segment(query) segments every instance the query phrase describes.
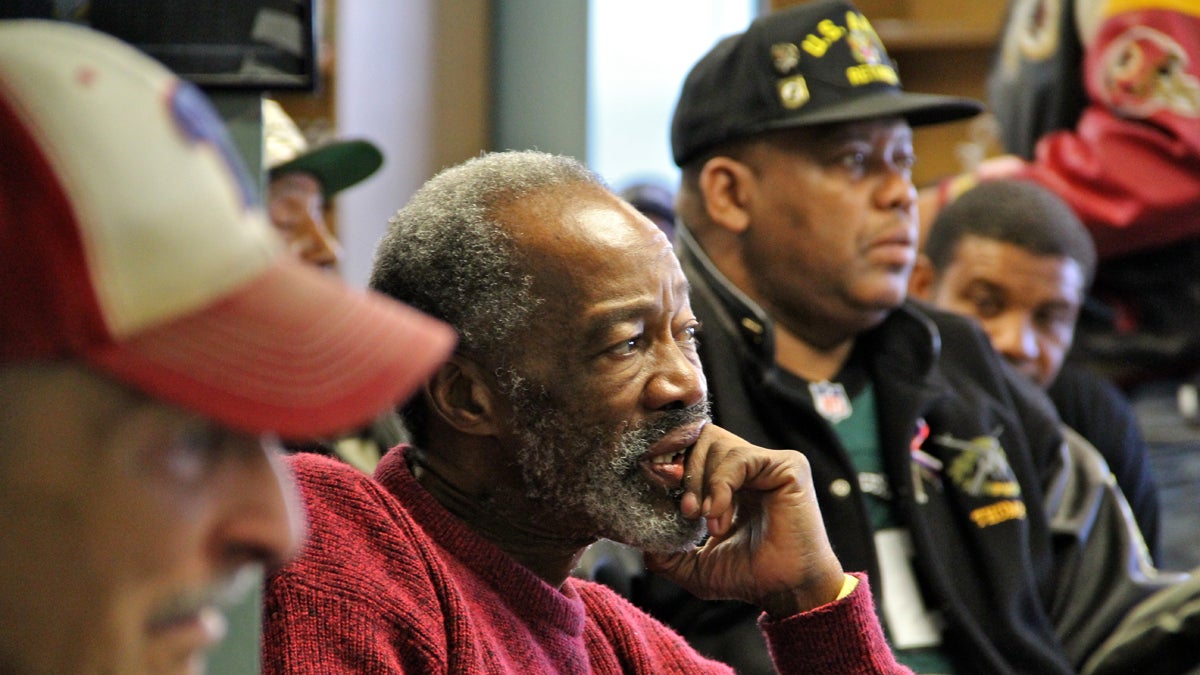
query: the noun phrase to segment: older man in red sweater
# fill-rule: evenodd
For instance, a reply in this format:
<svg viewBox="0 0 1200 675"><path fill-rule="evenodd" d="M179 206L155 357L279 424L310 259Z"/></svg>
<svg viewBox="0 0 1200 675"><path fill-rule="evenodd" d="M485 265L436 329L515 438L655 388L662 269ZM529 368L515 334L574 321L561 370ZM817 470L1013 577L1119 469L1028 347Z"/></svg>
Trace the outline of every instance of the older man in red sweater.
<svg viewBox="0 0 1200 675"><path fill-rule="evenodd" d="M602 536L644 549L648 565L701 596L749 601L765 610L760 623L780 672L901 672L882 636L864 577L845 575L827 540L804 456L756 447L709 422L706 383L696 352L698 324L689 304L688 285L666 236L576 161L535 152L508 152L478 157L433 178L395 218L378 254L371 285L453 324L462 337L457 351L404 411L415 444L390 451L371 478L327 458L300 455L291 459L311 520L309 542L302 556L270 578L265 608L264 665L267 672L650 673L730 672L728 666L702 658L683 639L603 586L569 577L585 548Z"/></svg>

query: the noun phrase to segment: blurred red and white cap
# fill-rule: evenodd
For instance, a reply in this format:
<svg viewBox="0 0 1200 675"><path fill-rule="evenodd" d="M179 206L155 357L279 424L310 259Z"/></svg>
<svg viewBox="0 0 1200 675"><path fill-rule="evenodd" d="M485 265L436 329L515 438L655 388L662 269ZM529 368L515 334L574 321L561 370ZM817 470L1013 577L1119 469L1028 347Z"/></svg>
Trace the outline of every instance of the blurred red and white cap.
<svg viewBox="0 0 1200 675"><path fill-rule="evenodd" d="M353 288L287 254L263 212L257 190L229 140L223 124L201 92L131 46L94 30L62 22L18 20L0 23L0 297L0 364L42 360L75 359L145 392L239 430L300 438L333 434L360 425L410 395L451 351L455 336L449 326L384 296Z"/></svg>

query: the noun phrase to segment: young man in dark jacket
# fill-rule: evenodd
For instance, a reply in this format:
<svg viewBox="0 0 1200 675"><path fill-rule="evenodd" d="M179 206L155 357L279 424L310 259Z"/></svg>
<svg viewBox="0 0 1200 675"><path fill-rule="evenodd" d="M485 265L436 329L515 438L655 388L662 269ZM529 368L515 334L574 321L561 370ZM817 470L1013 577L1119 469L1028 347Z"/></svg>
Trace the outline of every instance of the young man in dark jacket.
<svg viewBox="0 0 1200 675"><path fill-rule="evenodd" d="M994 180L973 187L941 211L930 228L910 279L910 294L943 309L977 320L995 348L1011 365L1047 392L1062 421L1088 440L1104 458L1127 499L1150 553L1158 551L1159 502L1148 450L1132 406L1115 385L1087 367L1066 360L1074 339L1076 322L1095 272L1096 256L1092 238L1069 206L1050 191L1028 180Z"/></svg>

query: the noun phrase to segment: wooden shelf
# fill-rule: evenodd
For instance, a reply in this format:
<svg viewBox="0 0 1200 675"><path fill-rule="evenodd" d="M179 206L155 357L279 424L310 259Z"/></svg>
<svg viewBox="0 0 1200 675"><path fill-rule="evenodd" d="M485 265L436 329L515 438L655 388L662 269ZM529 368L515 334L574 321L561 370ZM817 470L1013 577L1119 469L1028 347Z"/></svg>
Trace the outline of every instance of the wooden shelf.
<svg viewBox="0 0 1200 675"><path fill-rule="evenodd" d="M996 27L946 22L917 21L904 19L880 19L872 23L889 52L954 50L961 49L994 49L997 44L998 36Z"/></svg>

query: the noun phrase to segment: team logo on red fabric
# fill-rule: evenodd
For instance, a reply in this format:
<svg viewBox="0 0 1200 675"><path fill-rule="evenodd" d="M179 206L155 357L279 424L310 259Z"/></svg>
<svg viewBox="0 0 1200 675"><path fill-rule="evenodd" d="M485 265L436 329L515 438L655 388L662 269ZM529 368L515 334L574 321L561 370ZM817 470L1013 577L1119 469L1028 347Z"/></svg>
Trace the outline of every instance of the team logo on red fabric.
<svg viewBox="0 0 1200 675"><path fill-rule="evenodd" d="M1101 74L1097 83L1101 96L1107 104L1127 117L1144 118L1163 110L1189 117L1200 117L1200 82L1196 74L1196 64L1191 63L1185 50L1172 38L1161 32L1145 26L1136 26L1122 33L1101 54Z"/></svg>

